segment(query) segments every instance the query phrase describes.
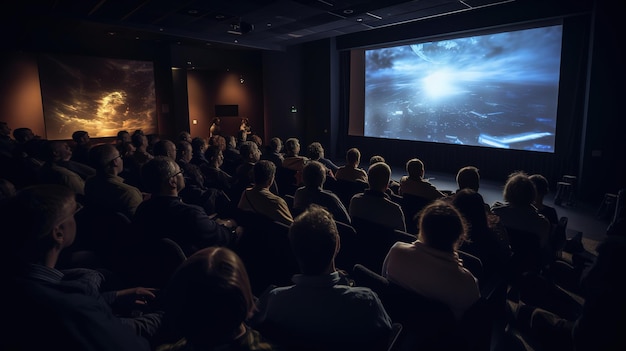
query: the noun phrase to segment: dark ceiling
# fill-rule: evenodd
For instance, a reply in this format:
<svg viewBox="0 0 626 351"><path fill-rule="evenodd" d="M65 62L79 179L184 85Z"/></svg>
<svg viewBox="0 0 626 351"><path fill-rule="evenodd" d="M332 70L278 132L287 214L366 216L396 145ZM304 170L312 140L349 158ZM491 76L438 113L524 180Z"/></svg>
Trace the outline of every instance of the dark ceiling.
<svg viewBox="0 0 626 351"><path fill-rule="evenodd" d="M33 41L33 37L62 38L68 36L96 39L100 36L108 36L128 40L157 41L176 44L282 50L291 45L351 33L359 32L432 17L508 3L516 0L333 0L229 0L223 1L195 0L22 0L5 14L13 36L16 41Z"/></svg>

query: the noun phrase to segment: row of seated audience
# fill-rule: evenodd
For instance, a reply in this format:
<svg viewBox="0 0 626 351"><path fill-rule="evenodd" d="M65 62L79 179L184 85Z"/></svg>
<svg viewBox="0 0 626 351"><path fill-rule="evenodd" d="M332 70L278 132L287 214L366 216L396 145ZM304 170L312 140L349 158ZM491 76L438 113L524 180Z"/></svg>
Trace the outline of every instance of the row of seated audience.
<svg viewBox="0 0 626 351"><path fill-rule="evenodd" d="M406 175L397 182L391 179L391 168L379 154L371 158L367 171L359 167L361 155L357 148L348 149L344 166L338 166L325 158L322 145L314 142L306 148L309 157L301 156L299 140L288 138L281 153L282 139L272 138L265 153L259 137L250 142L216 134L207 141L182 132L177 140L158 139L150 146L142 132L120 132L115 144L89 145L88 133L75 132L76 154L65 141L48 141L34 136L19 149L14 141L3 141L2 221L8 241L4 267L13 267L6 275L15 286L4 300L14 338L1 341L9 349L35 349L42 341L71 348L187 350L347 349L385 350L394 345L394 315L386 312L391 300L379 298L380 291L361 286L350 277L351 267L336 267L336 259L340 252L354 248L341 246L342 237L338 228L359 221L385 227L413 238L390 245L385 259L370 267L383 280L422 297L442 302L458 323L491 291L485 288L501 281L517 291L516 317L525 300L545 309L532 309L545 328L529 325L537 347L559 343L575 350L593 349L592 335L598 331L599 308L607 307L597 299L616 298L608 292L580 293L589 300L575 312L566 314L530 291L540 282L547 292L557 287L550 273L566 240L559 236L557 211L542 202L548 191L545 177L517 172L510 175L503 189L504 202L488 206L478 191L480 179L477 167L470 166L459 169L456 192L440 190L424 178L424 163L416 158L406 162ZM246 263L239 246L260 222L250 223L244 213L253 213L285 227L289 234L285 239L299 268L291 286L269 285L254 292ZM180 250L184 261L161 288L129 286L125 270L131 270L133 250L159 239L172 240ZM83 205L87 211L120 213L129 222L129 235L105 249L79 236L88 236L74 218ZM106 265L95 270L81 267L80 249L88 249L128 265ZM596 281L603 276L602 286L612 287L616 279L594 265L589 270ZM625 341L609 329L600 331L613 345L623 346ZM480 271L467 269L462 258L480 261ZM520 233L535 251L518 251ZM42 338L31 338L31 332L53 326ZM574 337L545 337L555 330ZM569 321L558 325L545 322L559 320ZM40 318L32 325L35 312Z"/></svg>

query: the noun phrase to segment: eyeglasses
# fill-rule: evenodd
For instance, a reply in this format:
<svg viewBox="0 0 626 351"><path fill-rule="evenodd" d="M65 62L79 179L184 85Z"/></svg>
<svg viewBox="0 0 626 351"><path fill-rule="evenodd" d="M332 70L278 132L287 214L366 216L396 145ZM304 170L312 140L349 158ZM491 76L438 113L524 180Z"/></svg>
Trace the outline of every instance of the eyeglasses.
<svg viewBox="0 0 626 351"><path fill-rule="evenodd" d="M109 161L109 162L113 162L115 160L119 158L122 158L122 155L120 154L118 155Z"/></svg>
<svg viewBox="0 0 626 351"><path fill-rule="evenodd" d="M184 172L182 168L179 171L170 176L170 178L175 177L179 174L184 175Z"/></svg>

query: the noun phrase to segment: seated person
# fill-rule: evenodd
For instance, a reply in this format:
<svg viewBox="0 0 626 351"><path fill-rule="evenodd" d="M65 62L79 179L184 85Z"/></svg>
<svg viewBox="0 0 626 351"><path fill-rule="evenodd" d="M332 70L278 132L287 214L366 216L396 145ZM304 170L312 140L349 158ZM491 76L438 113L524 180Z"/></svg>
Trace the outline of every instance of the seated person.
<svg viewBox="0 0 626 351"><path fill-rule="evenodd" d="M549 185L547 179L543 175L539 174L534 174L529 176L529 179L534 183L536 192L535 197L533 204L539 213L546 217L552 226L555 227L558 225L559 219L555 208L547 205L544 202L544 197L548 194L549 190Z"/></svg>
<svg viewBox="0 0 626 351"><path fill-rule="evenodd" d="M121 212L130 219L134 216L136 209L143 200L143 196L141 192L138 188L124 183L124 179L119 176L124 168L122 157L116 147L112 144L100 144L91 148L89 154L91 165L95 168L97 172L96 176L88 179L85 185L85 203L89 206L112 212Z"/></svg>
<svg viewBox="0 0 626 351"><path fill-rule="evenodd" d="M77 235L74 215L81 207L75 200L75 194L65 186L43 184L26 187L9 200L0 211L6 245L1 264L5 281L12 288L7 290L2 306L5 332L9 332L12 338L4 338L0 343L2 349L45 349L53 345L65 349L88 350L92 349L107 350L127 349L150 350L143 336L149 339L155 336L161 324L161 313L148 313L138 317L125 316L115 317L111 305L124 299L131 301L145 299L150 300L155 297L153 289L134 288L115 291L101 292L104 279L101 273L88 269L74 269L62 271L55 268L62 252L73 244Z"/></svg>
<svg viewBox="0 0 626 351"><path fill-rule="evenodd" d="M295 194L293 208L303 212L310 204L314 203L323 207L333 214L334 218L339 221L350 224L351 220L345 207L339 198L332 192L322 189L326 178L326 169L324 165L317 161L311 161L303 168L303 181L305 186L296 190Z"/></svg>
<svg viewBox="0 0 626 351"><path fill-rule="evenodd" d="M241 259L231 250L221 247L208 247L197 252L186 260L175 273L165 293L164 311L167 325L172 325L175 333L182 338L172 344L159 345L158 351L206 350L249 350L270 351L274 349L273 345L265 341L257 331L247 326L246 321L255 312L255 298L252 293L248 275Z"/></svg>
<svg viewBox="0 0 626 351"><path fill-rule="evenodd" d="M318 161L324 165L328 169L329 173L333 178L335 173L339 168L339 167L330 160L325 157L325 152L323 146L318 142L314 142L309 144L307 148L307 157L311 160Z"/></svg>
<svg viewBox="0 0 626 351"><path fill-rule="evenodd" d="M368 173L368 178L369 188L363 193L354 195L351 200L349 206L349 214L352 219L359 218L368 221L380 224L386 227L406 231L406 227L404 214L400 205L392 201L386 193L388 187L391 174L391 169L386 163L380 162L370 166Z"/></svg>
<svg viewBox="0 0 626 351"><path fill-rule="evenodd" d="M451 205L443 201L436 201L425 208L420 216L418 240L413 243L398 242L391 247L383 264L382 273L388 280L425 297L438 300L447 304L458 319L462 317L465 311L470 307L480 298L480 294L476 278L468 270L464 268L456 250L460 242L466 237L466 225L460 213Z"/></svg>
<svg viewBox="0 0 626 351"><path fill-rule="evenodd" d="M236 137L230 135L225 136L226 146L223 152L224 158L224 162L223 169L229 174L234 176L237 168L242 162L240 151L238 147Z"/></svg>
<svg viewBox="0 0 626 351"><path fill-rule="evenodd" d="M230 189L233 182L233 177L221 169L224 161L223 153L217 145L215 145L208 148L205 154L208 161L208 165L202 168L205 179L205 185L208 187L227 191Z"/></svg>
<svg viewBox="0 0 626 351"><path fill-rule="evenodd" d="M275 165L270 161L264 160L260 160L253 165L254 185L248 188L242 193L238 206L241 210L259 213L273 220L289 225L293 222L293 218L288 206L283 198L272 193L269 189L274 181L276 169Z"/></svg>
<svg viewBox="0 0 626 351"><path fill-rule="evenodd" d="M395 180L390 178L389 187L387 191L387 194L391 196L393 195L397 195L398 193L399 187L399 183ZM369 166L379 162L383 162L386 163L386 161L384 157L380 155L373 155L372 157L371 155L369 162Z"/></svg>
<svg viewBox="0 0 626 351"><path fill-rule="evenodd" d="M409 176L403 176L400 180L399 195L403 195L407 194L423 198L429 200L433 200L445 197L446 196L427 180L423 179L424 173L424 165L422 161L416 158L409 160L406 164L406 171Z"/></svg>
<svg viewBox="0 0 626 351"><path fill-rule="evenodd" d="M74 141L75 145L72 151L72 156L71 160L77 162L81 163L86 165L89 164L89 151L91 146L91 142L90 137L87 131L80 130L73 132L72 137L73 142Z"/></svg>
<svg viewBox="0 0 626 351"><path fill-rule="evenodd" d="M262 158L263 159L271 161L277 166L275 167L281 167L284 159L283 153L282 155L281 151L283 146L281 138L276 137L272 137L267 147L267 152L263 153Z"/></svg>
<svg viewBox="0 0 626 351"><path fill-rule="evenodd" d="M360 151L356 148L350 148L346 153L346 160L347 164L340 167L335 174L335 178L338 180L353 181L357 181L368 182L368 175L363 169L359 168L359 165L361 156Z"/></svg>
<svg viewBox="0 0 626 351"><path fill-rule="evenodd" d="M187 256L202 248L210 246L234 246L238 238L236 222L230 219L214 219L208 215L202 207L185 203L179 198L179 192L185 187L185 183L181 168L170 158L159 156L149 161L142 168L143 181L152 196L137 208L133 222L137 229L137 233L141 241L163 238L169 238L178 243Z"/></svg>
<svg viewBox="0 0 626 351"><path fill-rule="evenodd" d="M497 203L492 206L493 213L499 216L501 222L505 227L524 232L528 232L534 234L539 239L540 245L545 255L550 255L550 234L552 229L549 221L537 211L533 204L536 190L534 184L525 172L513 172L508 178L503 191L503 196L505 203Z"/></svg>
<svg viewBox="0 0 626 351"><path fill-rule="evenodd" d="M302 171L307 161L308 163L308 158L303 156L299 156L300 148L300 144L298 138L288 138L284 145L284 149L285 153L283 162L282 166L289 169L297 171Z"/></svg>
<svg viewBox="0 0 626 351"><path fill-rule="evenodd" d="M350 287L347 279L335 268L335 259L340 247L338 230L331 214L319 206L312 205L296 219L289 229L289 240L302 274L292 277L295 285L275 288L260 298L259 311L253 319L258 323L270 323L287 334L302 338L303 342L314 341L338 348L350 345L350 349L362 349L374 348L382 337L384 346L391 328L391 321L377 295L367 287Z"/></svg>
<svg viewBox="0 0 626 351"><path fill-rule="evenodd" d="M472 190L478 193L479 189L480 181L480 177L478 168L473 166L466 166L459 169L456 176L456 181L458 188L455 193L467 188ZM483 205L487 211L491 211L489 204L485 203Z"/></svg>
<svg viewBox="0 0 626 351"><path fill-rule="evenodd" d="M41 183L48 184L57 184L66 186L72 190L81 200L84 195L85 182L81 176L58 163L71 160L72 152L66 141L56 140L54 141L47 141L45 147L46 161L40 170L40 177Z"/></svg>

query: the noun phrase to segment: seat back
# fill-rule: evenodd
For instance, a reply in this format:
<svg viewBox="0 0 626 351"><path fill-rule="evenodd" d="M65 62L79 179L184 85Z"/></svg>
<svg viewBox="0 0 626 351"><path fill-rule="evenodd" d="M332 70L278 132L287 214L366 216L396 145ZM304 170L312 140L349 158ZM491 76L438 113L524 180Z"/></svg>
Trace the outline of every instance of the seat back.
<svg viewBox="0 0 626 351"><path fill-rule="evenodd" d="M186 259L186 255L178 244L170 238L160 238L147 241L137 246L127 268L129 275L126 279L135 286L142 286L161 289L166 287L170 279L176 270Z"/></svg>
<svg viewBox="0 0 626 351"><path fill-rule="evenodd" d="M537 273L541 270L543 259L543 254L541 249L540 240L537 234L508 227L506 229L509 238L512 254L510 267L512 276L513 278L519 276L525 272L533 272Z"/></svg>
<svg viewBox="0 0 626 351"><path fill-rule="evenodd" d="M432 201L422 197L409 194L403 194L400 203L402 209L405 216L405 221L406 227L408 232L412 234L416 234L417 232L419 217L419 212Z"/></svg>
<svg viewBox="0 0 626 351"><path fill-rule="evenodd" d="M361 181L350 181L339 179L334 182L334 185L330 188L339 198L342 202L346 208L349 208L351 198L356 194L362 193L370 186L366 183Z"/></svg>

